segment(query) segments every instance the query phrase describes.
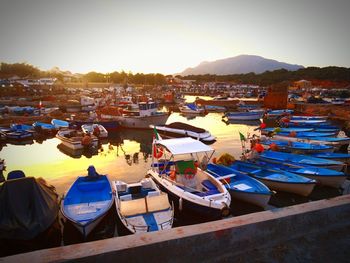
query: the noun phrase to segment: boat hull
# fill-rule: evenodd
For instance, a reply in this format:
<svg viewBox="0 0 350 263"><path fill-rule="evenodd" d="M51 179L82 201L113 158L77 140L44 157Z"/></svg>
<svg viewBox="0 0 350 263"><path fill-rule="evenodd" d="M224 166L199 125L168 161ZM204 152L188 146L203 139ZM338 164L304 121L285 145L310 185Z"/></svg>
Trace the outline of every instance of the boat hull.
<svg viewBox="0 0 350 263"><path fill-rule="evenodd" d="M116 120L118 120L122 128L128 128L149 129L151 124L152 125L164 125L166 122L169 116L168 114L164 113L165 114L160 114L148 116L141 117L139 116L122 116L116 117Z"/></svg>
<svg viewBox="0 0 350 263"><path fill-rule="evenodd" d="M229 190L232 198L243 201L247 203L253 204L264 209L267 208L271 195L269 194L263 194L248 192L236 191L232 189Z"/></svg>

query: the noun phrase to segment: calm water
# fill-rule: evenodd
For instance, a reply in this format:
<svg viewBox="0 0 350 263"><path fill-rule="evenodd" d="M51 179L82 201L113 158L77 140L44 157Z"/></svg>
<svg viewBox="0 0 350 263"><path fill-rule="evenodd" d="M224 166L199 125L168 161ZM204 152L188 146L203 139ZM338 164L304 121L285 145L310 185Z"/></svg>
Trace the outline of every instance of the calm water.
<svg viewBox="0 0 350 263"><path fill-rule="evenodd" d="M42 177L55 187L60 194L64 193L77 176L86 174L86 170L89 165L94 165L99 173L104 174L108 174L111 180L122 180L128 182L137 181L144 177L151 164L151 151L152 135L153 131L149 130L140 130L124 129L111 135L114 137L102 143L102 147L97 154L91 156L81 155L72 156L65 150L60 147L60 140L54 138L45 140L40 143L36 142L30 145L16 145L8 144L3 147L0 152L0 158L5 159L8 170L4 172L5 178L8 172L14 170L23 170L27 176ZM205 116L193 116L189 118L180 115L180 113L172 113L169 117L167 123L171 123L177 121L183 122L209 130L213 135L217 137L217 141L210 146L216 150L214 156L217 157L224 153L230 153L238 159L241 153L241 144L239 138L239 132L246 135L248 132L253 133L259 122L252 122L248 124L227 124L221 120L224 113L210 113ZM189 97L189 100L193 99L193 97Z"/></svg>

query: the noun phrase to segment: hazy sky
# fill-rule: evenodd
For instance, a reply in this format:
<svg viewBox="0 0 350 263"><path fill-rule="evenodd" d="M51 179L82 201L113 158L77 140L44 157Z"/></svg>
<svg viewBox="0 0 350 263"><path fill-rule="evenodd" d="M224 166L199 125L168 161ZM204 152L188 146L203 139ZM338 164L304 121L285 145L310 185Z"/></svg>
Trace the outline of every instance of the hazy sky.
<svg viewBox="0 0 350 263"><path fill-rule="evenodd" d="M258 55L285 62L307 66L324 66L333 65L350 67L350 0L344 0L214 0L179 0L175 1L159 0L55 0L0 0L0 62L27 62L45 70L57 66L64 70L85 73L93 70L103 72L118 71L176 73L188 67L192 67L203 61L209 61L244 54Z"/></svg>

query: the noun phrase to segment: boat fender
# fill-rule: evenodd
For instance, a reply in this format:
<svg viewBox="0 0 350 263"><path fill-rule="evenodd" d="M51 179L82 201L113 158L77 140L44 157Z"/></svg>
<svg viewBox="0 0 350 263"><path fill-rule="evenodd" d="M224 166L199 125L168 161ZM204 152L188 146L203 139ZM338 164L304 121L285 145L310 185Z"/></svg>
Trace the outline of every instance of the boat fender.
<svg viewBox="0 0 350 263"><path fill-rule="evenodd" d="M91 144L92 140L90 136L89 135L85 135L82 139L81 143L83 144L81 145L87 146Z"/></svg>
<svg viewBox="0 0 350 263"><path fill-rule="evenodd" d="M179 200L179 211L182 211L183 207L183 201L182 196Z"/></svg>
<svg viewBox="0 0 350 263"><path fill-rule="evenodd" d="M221 215L222 217L226 217L230 215L230 210L226 205L225 203L225 207L221 209Z"/></svg>
<svg viewBox="0 0 350 263"><path fill-rule="evenodd" d="M162 157L163 153L163 149L161 147L157 147L155 144L153 147L153 156L158 159L161 157Z"/></svg>

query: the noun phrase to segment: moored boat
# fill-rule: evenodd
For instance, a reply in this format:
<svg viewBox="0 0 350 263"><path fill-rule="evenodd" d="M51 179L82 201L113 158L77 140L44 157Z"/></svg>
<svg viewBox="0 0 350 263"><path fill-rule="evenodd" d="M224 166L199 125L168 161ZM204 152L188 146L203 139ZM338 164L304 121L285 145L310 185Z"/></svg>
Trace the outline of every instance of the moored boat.
<svg viewBox="0 0 350 263"><path fill-rule="evenodd" d="M207 163L213 155L214 149L193 138L187 137L186 138L164 139L158 139L154 141L152 149L153 155L153 159L152 168L148 171L148 175L152 177L162 191L167 192L170 200L174 202L176 211L187 213L192 213L206 218L215 219L226 217L230 214L230 208L231 198L229 193L222 183L204 170L196 166L196 161L200 161L200 167L205 167Z"/></svg>
<svg viewBox="0 0 350 263"><path fill-rule="evenodd" d="M265 151L261 153L260 152L259 159L266 161L274 162L279 163L288 162L305 165L313 166L321 168L326 168L333 169L338 171L342 171L345 167L345 164L341 162L337 161L330 160L318 158L306 155L287 153L278 152L274 151Z"/></svg>
<svg viewBox="0 0 350 263"><path fill-rule="evenodd" d="M58 129L64 128L68 128L69 126L69 122L57 119L52 119L51 122L51 124L55 126Z"/></svg>
<svg viewBox="0 0 350 263"><path fill-rule="evenodd" d="M201 107L199 107L194 103L187 103L179 107L179 109L181 113L186 114L204 114L205 112L205 108Z"/></svg>
<svg viewBox="0 0 350 263"><path fill-rule="evenodd" d="M34 122L32 125L37 132L42 133L51 134L57 132L57 128L52 124L40 122Z"/></svg>
<svg viewBox="0 0 350 263"><path fill-rule="evenodd" d="M323 153L316 153L312 154L312 156L320 158L329 159L343 162L349 164L350 164L350 154L348 153L336 153L327 152Z"/></svg>
<svg viewBox="0 0 350 263"><path fill-rule="evenodd" d="M143 178L140 182L127 184L127 183L120 181L114 181L113 184L116 190L115 202L121 228L118 232L125 234L130 234L150 232L168 229L172 228L174 213L173 207L169 202L167 193L161 192L157 186L151 178Z"/></svg>
<svg viewBox="0 0 350 263"><path fill-rule="evenodd" d="M207 171L217 179L221 181L228 190L233 198L241 200L245 202L250 203L263 208L266 208L270 199L272 193L268 187L261 182L243 173L238 172L233 170L228 167L222 165L218 165L210 163L207 167Z"/></svg>
<svg viewBox="0 0 350 263"><path fill-rule="evenodd" d="M264 113L265 112L257 111L259 112L251 111L249 112L229 112L225 114L225 118L226 116L228 120L259 120L263 117Z"/></svg>
<svg viewBox="0 0 350 263"><path fill-rule="evenodd" d="M245 173L259 180L271 189L278 191L288 192L304 196L308 196L312 191L315 185L316 185L316 181L299 175L284 171L278 170L270 169L250 163L241 161L236 161L228 167L238 171Z"/></svg>
<svg viewBox="0 0 350 263"><path fill-rule="evenodd" d="M286 116L287 114L287 116L293 113L293 110L290 110L287 109L283 110L268 110L265 116L268 118L277 118L281 116Z"/></svg>
<svg viewBox="0 0 350 263"><path fill-rule="evenodd" d="M86 148L97 147L98 145L98 139L96 136L92 135L84 135L75 130L71 129L65 129L57 132L56 137L57 138L61 140L62 144L69 148L73 150L77 150Z"/></svg>
<svg viewBox="0 0 350 263"><path fill-rule="evenodd" d="M114 201L111 184L107 176L97 174L94 167L90 166L88 169L88 175L78 177L67 192L61 206L61 210L64 217L72 223L77 228L85 239L104 217L112 206Z"/></svg>
<svg viewBox="0 0 350 263"><path fill-rule="evenodd" d="M215 142L216 138L210 134L210 132L204 129L193 126L185 123L179 122L175 122L170 124L162 126L155 126L151 125L150 127L152 128L156 128L156 129L161 135L169 138L184 137L191 137L193 138L209 144Z"/></svg>
<svg viewBox="0 0 350 263"><path fill-rule="evenodd" d="M275 150L284 152L299 153L308 154L312 153L329 152L333 152L335 148L329 145L315 144L314 144L303 142L297 142L287 141L264 139L266 140L261 140L261 144L265 146L265 148L271 148L275 147L277 149L272 149Z"/></svg>
<svg viewBox="0 0 350 263"><path fill-rule="evenodd" d="M254 163L259 166L268 168L273 169L279 169L296 174L316 180L318 184L338 188L340 188L346 179L347 175L342 172L336 171L331 169L315 167L287 162L281 163L280 164L262 161L258 160L254 160Z"/></svg>

